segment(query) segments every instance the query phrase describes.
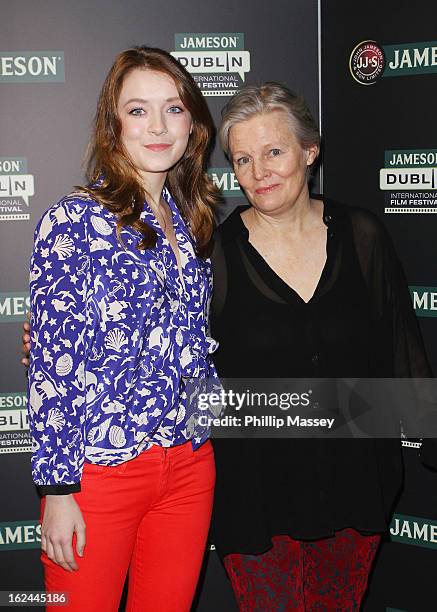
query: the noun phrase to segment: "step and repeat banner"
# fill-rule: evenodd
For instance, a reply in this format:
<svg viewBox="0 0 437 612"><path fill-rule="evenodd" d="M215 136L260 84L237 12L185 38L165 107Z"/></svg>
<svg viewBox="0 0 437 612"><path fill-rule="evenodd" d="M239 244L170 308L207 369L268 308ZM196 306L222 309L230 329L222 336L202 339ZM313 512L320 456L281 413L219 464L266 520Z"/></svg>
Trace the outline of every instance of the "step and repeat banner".
<svg viewBox="0 0 437 612"><path fill-rule="evenodd" d="M434 373L437 369L437 125L434 102L437 94L437 4L432 1L401 2L393 0L371 0L360 5L346 0L321 2L322 40L322 129L325 141L325 154L323 167L324 193L338 200L372 210L387 226L404 267L414 307L419 320ZM403 448L406 471L405 488L396 508L390 530L380 551L370 585L365 610L393 610L413 612L427 612L436 608L437 590L435 571L437 564L437 473L423 467L418 458L419 442L404 440Z"/></svg>
<svg viewBox="0 0 437 612"><path fill-rule="evenodd" d="M76 184L84 183L82 163L101 84L117 53L133 45L144 44L161 47L173 53L193 75L206 98L217 124L223 104L245 83L260 83L266 80L282 81L306 97L314 115L318 117L318 8L316 0L239 0L168 1L163 3L140 0L46 0L42 3L31 0L3 1L1 10L2 34L0 44L0 87L2 111L0 115L0 359L0 472L2 487L2 501L0 505L0 590L41 589L43 585L38 550L40 546L39 504L30 477L30 442L26 412L26 377L19 360L21 325L28 307L28 265L35 225L43 212ZM194 608L211 612L235 609L231 590L215 551L210 550ZM238 184L221 151L216 146L211 159L210 172L226 199L228 211L244 201Z"/></svg>

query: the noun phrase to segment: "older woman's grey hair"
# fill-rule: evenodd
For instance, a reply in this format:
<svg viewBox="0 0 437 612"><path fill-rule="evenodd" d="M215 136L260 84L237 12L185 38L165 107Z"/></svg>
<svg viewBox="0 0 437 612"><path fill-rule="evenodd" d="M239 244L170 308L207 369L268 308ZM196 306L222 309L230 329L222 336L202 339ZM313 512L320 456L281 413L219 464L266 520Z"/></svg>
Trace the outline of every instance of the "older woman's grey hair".
<svg viewBox="0 0 437 612"><path fill-rule="evenodd" d="M320 136L318 128L304 98L294 93L284 85L276 82L267 82L260 86L248 85L235 94L222 110L222 119L219 131L219 135L222 147L227 157L231 159L229 144L230 132L233 126L257 115L279 110L285 113L291 128L302 148L306 149L313 145L320 147Z"/></svg>

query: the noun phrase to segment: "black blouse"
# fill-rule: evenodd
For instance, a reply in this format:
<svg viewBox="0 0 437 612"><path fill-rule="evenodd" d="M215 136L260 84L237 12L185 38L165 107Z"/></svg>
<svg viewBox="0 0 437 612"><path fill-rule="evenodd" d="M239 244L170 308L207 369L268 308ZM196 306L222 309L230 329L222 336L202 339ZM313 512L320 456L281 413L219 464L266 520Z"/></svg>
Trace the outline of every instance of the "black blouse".
<svg viewBox="0 0 437 612"><path fill-rule="evenodd" d="M212 315L212 335L221 343L214 360L220 376L238 378L359 377L430 377L431 373L402 269L385 228L371 212L325 200L323 219L327 229L327 259L314 295L307 303L275 273L249 241L249 233L241 219L242 206L236 210L217 231L213 257L215 285ZM364 533L385 532L403 479L403 472L400 441L396 439L214 439L217 479L212 531L213 542L222 556L234 552L256 554L269 549L273 535L287 534L296 539L316 539L331 535L337 530L350 526Z"/></svg>

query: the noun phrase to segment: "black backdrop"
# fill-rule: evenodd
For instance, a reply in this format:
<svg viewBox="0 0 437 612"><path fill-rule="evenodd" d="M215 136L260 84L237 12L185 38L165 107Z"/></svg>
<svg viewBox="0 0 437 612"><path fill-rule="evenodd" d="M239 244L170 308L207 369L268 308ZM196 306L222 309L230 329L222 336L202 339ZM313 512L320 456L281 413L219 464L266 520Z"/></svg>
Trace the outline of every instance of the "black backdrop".
<svg viewBox="0 0 437 612"><path fill-rule="evenodd" d="M388 69L370 85L362 85L351 76L349 61L353 49L362 41L373 40L386 51L386 63L395 58L385 47L395 44L401 50L410 47L422 48L420 43L427 42L429 47L437 46L437 30L437 3L424 0L410 1L374 0L360 3L344 0L322 1L322 129L325 146L323 173L324 194L340 201L370 209L379 216L388 228L405 269L408 282L422 297L424 289L429 289L428 293L437 291L436 207L428 213L417 210L406 212L385 212L393 199L390 193L430 193L426 188L380 190L380 169L385 168L385 151L420 151L437 149L437 124L435 116L435 102L437 91L437 74L431 73L410 74L407 58L404 62L404 72L393 72L387 77ZM437 530L437 474L423 467L418 458L418 444L405 441L403 450L406 469L405 489L396 508L392 529L380 551L371 582L365 609L371 611L394 609L412 612L428 612L437 608ZM437 313L428 302L428 309L416 307L434 373L437 367Z"/></svg>

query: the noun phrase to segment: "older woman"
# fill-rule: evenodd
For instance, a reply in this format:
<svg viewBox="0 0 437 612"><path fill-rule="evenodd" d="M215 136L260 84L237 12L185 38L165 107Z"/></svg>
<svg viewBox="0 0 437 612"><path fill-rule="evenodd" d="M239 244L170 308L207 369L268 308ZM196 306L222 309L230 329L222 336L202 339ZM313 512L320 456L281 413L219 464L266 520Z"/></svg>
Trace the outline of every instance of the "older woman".
<svg viewBox="0 0 437 612"><path fill-rule="evenodd" d="M429 367L399 261L383 225L368 211L309 196L308 179L319 152L319 133L304 101L280 84L268 83L260 87L248 87L236 94L224 109L220 134L223 147L232 164L237 178L251 205L236 209L217 232L214 257L215 290L211 331L221 344L214 360L220 376L245 378L338 377L429 377ZM402 480L400 441L376 439L358 440L216 440L214 445L217 469L216 497L213 524L214 542L224 562L241 610L358 610L381 535L386 530Z"/></svg>

